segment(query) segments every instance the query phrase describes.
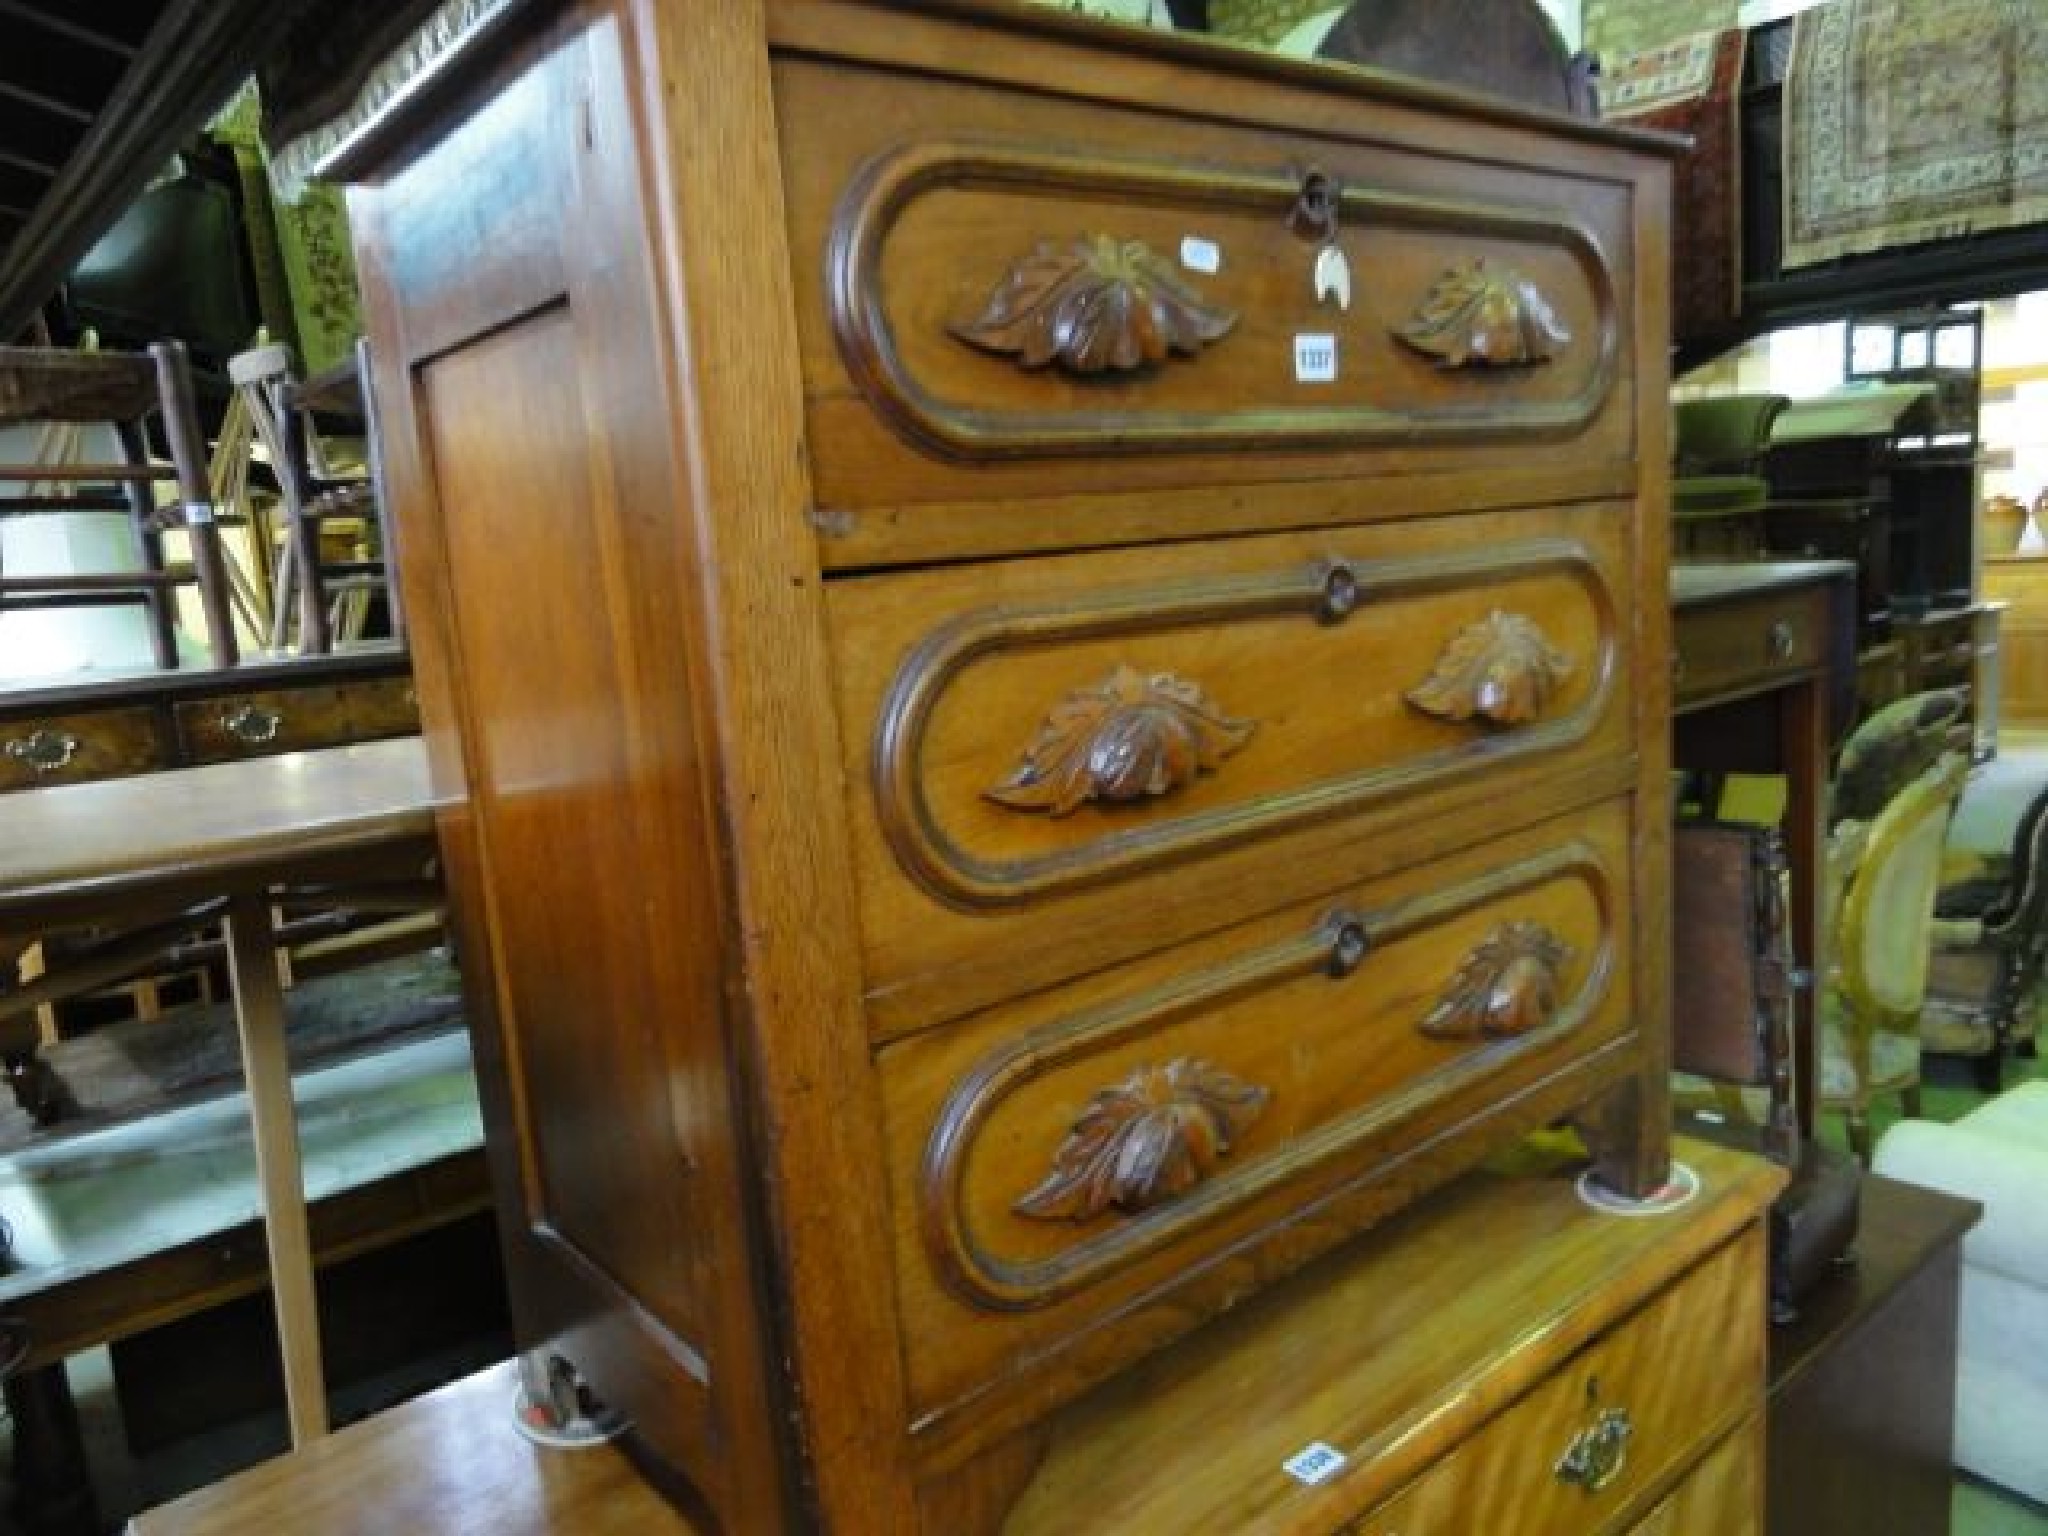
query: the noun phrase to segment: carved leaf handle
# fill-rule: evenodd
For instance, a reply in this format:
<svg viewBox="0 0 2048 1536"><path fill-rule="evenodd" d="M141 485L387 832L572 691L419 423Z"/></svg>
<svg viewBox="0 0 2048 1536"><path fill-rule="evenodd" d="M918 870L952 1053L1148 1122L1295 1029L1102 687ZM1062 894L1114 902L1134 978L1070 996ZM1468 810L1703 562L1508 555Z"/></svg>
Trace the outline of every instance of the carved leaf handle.
<svg viewBox="0 0 2048 1536"><path fill-rule="evenodd" d="M1162 1066L1142 1065L1121 1083L1096 1092L1055 1154L1051 1173L1012 1207L1018 1215L1038 1220L1084 1222L1113 1206L1128 1213L1147 1209L1189 1188L1205 1177L1263 1110L1271 1094L1266 1088L1245 1082L1213 1064L1194 1058L1178 1058Z"/></svg>
<svg viewBox="0 0 2048 1536"><path fill-rule="evenodd" d="M1570 334L1536 284L1509 268L1488 269L1483 258L1474 258L1441 274L1413 315L1393 332L1408 347L1435 359L1442 368L1527 366L1547 362L1571 343Z"/></svg>
<svg viewBox="0 0 2048 1536"><path fill-rule="evenodd" d="M1120 664L1102 682L1075 690L1052 709L1009 778L985 791L986 797L1009 807L1065 816L1087 801L1122 802L1163 795L1193 780L1200 772L1211 771L1248 741L1256 722L1225 717L1197 685L1167 672L1147 675Z"/></svg>
<svg viewBox="0 0 2048 1536"><path fill-rule="evenodd" d="M1573 952L1562 939L1538 922L1518 921L1501 925L1467 955L1442 995L1418 1026L1424 1034L1437 1038L1503 1037L1519 1035L1546 1024L1556 1015L1560 1000L1560 973Z"/></svg>
<svg viewBox="0 0 2048 1536"><path fill-rule="evenodd" d="M1075 375L1126 372L1161 363L1174 354L1192 356L1230 331L1238 317L1235 311L1209 303L1143 242L1098 234L1063 245L1043 241L1017 263L991 293L976 319L949 327L958 339L985 350L1014 356L1022 367L1036 369L1055 362Z"/></svg>
<svg viewBox="0 0 2048 1536"><path fill-rule="evenodd" d="M1520 725L1538 717L1572 667L1571 657L1552 646L1537 624L1525 616L1497 611L1465 628L1444 649L1429 679L1406 694L1410 704L1428 714L1456 722L1477 717L1504 726Z"/></svg>

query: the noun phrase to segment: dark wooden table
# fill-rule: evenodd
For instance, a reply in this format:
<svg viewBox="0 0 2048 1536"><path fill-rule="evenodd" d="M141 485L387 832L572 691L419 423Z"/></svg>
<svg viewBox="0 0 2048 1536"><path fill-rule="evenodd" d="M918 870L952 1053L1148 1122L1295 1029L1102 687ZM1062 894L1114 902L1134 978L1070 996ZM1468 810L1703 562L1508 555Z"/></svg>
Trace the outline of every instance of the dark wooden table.
<svg viewBox="0 0 2048 1536"><path fill-rule="evenodd" d="M1810 1295L1796 1321L1770 1330L1768 1368L1768 1531L1774 1536L1869 1536L1882 1531L1944 1536L1950 1529L1957 1314L1961 1238L1982 1214L1979 1204L1870 1174L1864 1181L1856 1263Z"/></svg>

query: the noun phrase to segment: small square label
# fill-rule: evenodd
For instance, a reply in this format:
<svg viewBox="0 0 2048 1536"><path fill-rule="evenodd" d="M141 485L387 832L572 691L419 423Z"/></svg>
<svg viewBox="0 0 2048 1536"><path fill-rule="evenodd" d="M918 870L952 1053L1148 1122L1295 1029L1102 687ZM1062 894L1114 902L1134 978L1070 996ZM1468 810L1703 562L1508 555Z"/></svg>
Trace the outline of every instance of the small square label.
<svg viewBox="0 0 2048 1536"><path fill-rule="evenodd" d="M1346 1464L1345 1455L1323 1442L1314 1442L1286 1461L1282 1467L1290 1476L1307 1485L1320 1485L1335 1476Z"/></svg>
<svg viewBox="0 0 2048 1536"><path fill-rule="evenodd" d="M1189 271L1206 274L1213 274L1219 271L1222 263L1222 252L1220 246L1212 240L1190 235L1183 237L1180 247L1180 263Z"/></svg>
<svg viewBox="0 0 2048 1536"><path fill-rule="evenodd" d="M1333 333L1302 333L1294 337L1294 353L1295 375L1298 382L1310 383L1333 382L1338 378L1337 339Z"/></svg>

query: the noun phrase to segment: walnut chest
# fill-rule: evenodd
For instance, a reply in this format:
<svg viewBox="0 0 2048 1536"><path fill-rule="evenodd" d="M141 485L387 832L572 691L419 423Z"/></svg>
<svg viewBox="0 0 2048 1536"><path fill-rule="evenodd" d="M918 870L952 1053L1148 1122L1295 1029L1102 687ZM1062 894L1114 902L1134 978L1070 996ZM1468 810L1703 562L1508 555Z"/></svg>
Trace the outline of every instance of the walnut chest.
<svg viewBox="0 0 2048 1536"><path fill-rule="evenodd" d="M1668 1164L1667 146L1645 138L1404 81L993 3L595 1L511 8L357 147L353 207L421 699L483 1060L519 1319L634 1421L639 1442L722 1528L958 1533L996 1529L1032 1484L1058 1420L1105 1383L1540 1124L1572 1119L1610 1188L1652 1190Z"/></svg>

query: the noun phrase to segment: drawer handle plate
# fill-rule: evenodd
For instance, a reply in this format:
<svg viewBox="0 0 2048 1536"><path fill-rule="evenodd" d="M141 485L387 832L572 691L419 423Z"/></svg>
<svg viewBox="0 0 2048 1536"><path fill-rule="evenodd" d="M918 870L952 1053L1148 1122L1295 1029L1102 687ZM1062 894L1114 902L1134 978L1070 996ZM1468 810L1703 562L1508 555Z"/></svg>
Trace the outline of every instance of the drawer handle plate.
<svg viewBox="0 0 2048 1536"><path fill-rule="evenodd" d="M1794 654L1796 643L1796 633L1793 625L1789 620L1781 618L1773 622L1769 627L1766 639L1766 649L1768 657L1772 662L1780 663L1790 660Z"/></svg>
<svg viewBox="0 0 2048 1536"><path fill-rule="evenodd" d="M1603 1410L1593 1423L1576 1436L1553 1468L1557 1481L1581 1488L1590 1495L1609 1487L1624 1468L1633 1427L1631 1418L1625 1407Z"/></svg>
<svg viewBox="0 0 2048 1536"><path fill-rule="evenodd" d="M1167 673L1147 675L1121 664L1103 681L1073 691L1052 709L1009 778L983 792L987 798L1012 808L1066 816L1087 801L1126 802L1166 795L1210 771L1249 740L1256 723L1223 715L1198 685Z"/></svg>
<svg viewBox="0 0 2048 1536"><path fill-rule="evenodd" d="M1529 920L1500 924L1466 956L1440 998L1419 1025L1421 1032L1434 1038L1507 1037L1522 1035L1549 1023L1559 1011L1562 969L1572 955L1571 947L1544 925Z"/></svg>
<svg viewBox="0 0 2048 1536"><path fill-rule="evenodd" d="M1235 311L1209 303L1143 242L1099 233L1063 246L1045 240L1017 262L991 293L977 319L949 327L958 339L984 350L1013 356L1021 368L1037 369L1053 362L1074 375L1125 373L1158 365L1173 355L1193 356L1228 333L1239 318Z"/></svg>
<svg viewBox="0 0 2048 1536"><path fill-rule="evenodd" d="M278 737L284 718L280 712L244 702L222 714L219 723L228 735L247 745L255 746L269 744Z"/></svg>
<svg viewBox="0 0 2048 1536"><path fill-rule="evenodd" d="M1085 1222L1112 1206L1128 1213L1150 1208L1198 1184L1262 1113L1271 1093L1199 1058L1181 1057L1160 1066L1143 1065L1118 1084L1099 1090L1077 1118L1054 1158L1051 1174L1012 1206L1017 1215L1039 1220Z"/></svg>
<svg viewBox="0 0 2048 1536"><path fill-rule="evenodd" d="M1572 337L1536 284L1508 267L1489 267L1481 256L1444 270L1409 320L1393 329L1393 334L1410 348L1434 359L1440 368L1518 367L1547 363L1570 344Z"/></svg>
<svg viewBox="0 0 2048 1536"><path fill-rule="evenodd" d="M1503 727L1525 724L1540 716L1573 666L1570 656L1552 645L1536 622L1522 615L1496 610L1483 620L1468 625L1445 647L1430 677L1405 695L1411 706L1439 718L1458 722L1478 718Z"/></svg>
<svg viewBox="0 0 2048 1536"><path fill-rule="evenodd" d="M26 736L9 740L4 747L8 756L26 765L37 775L52 774L70 766L83 744L79 738L68 733L45 728L35 730Z"/></svg>

